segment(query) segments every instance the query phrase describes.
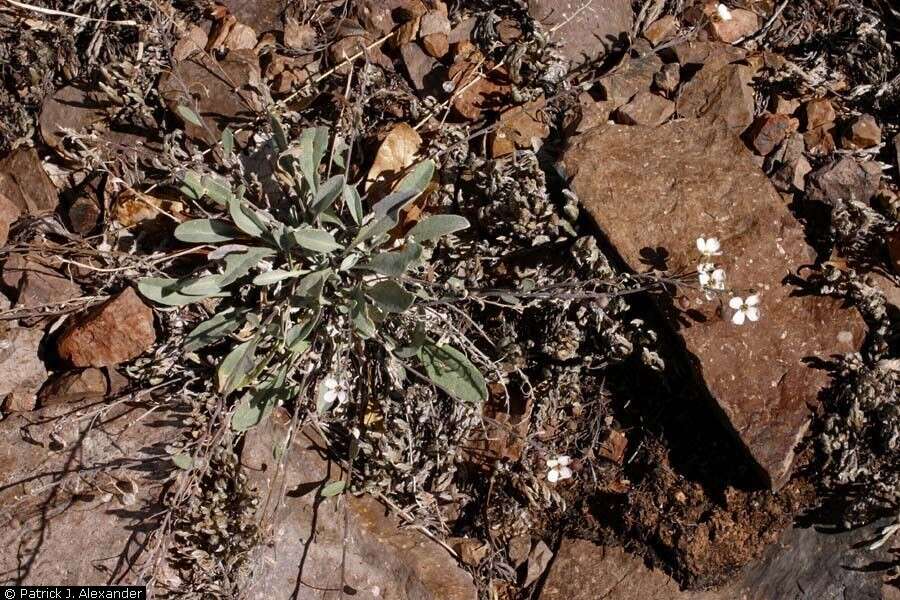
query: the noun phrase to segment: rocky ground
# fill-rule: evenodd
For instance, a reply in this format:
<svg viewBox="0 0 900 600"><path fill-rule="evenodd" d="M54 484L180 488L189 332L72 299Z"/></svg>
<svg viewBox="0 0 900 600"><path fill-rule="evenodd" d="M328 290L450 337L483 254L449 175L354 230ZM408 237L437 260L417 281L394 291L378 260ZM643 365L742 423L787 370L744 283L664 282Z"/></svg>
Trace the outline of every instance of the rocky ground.
<svg viewBox="0 0 900 600"><path fill-rule="evenodd" d="M899 599L900 365L897 312L900 308L900 11L887 0L733 0L460 1L420 0L100 0L0 2L0 573L1 584L143 584L159 597L470 599ZM298 218L294 206L311 189L320 237L298 239L300 260L335 251L344 230L394 215L370 250L392 261L349 293L321 298L357 269L357 237L319 282L290 289L299 296L319 285L316 306L279 299L295 273L249 243L276 222ZM268 345L272 322L288 324L313 310L303 337ZM385 207L424 166L433 167L395 211ZM425 231L457 214L443 237ZM216 286L225 279L240 286L234 296Z"/></svg>

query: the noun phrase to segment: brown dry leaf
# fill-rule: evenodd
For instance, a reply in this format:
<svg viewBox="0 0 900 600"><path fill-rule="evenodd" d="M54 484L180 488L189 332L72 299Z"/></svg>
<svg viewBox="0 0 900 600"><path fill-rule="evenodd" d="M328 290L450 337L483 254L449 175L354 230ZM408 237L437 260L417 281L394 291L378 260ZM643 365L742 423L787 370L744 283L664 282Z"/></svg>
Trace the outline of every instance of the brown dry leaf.
<svg viewBox="0 0 900 600"><path fill-rule="evenodd" d="M365 187L367 191L374 185L386 189L393 180L402 172L414 163L417 154L422 143L422 139L416 131L407 123L398 123L385 137L378 150L374 161L366 179Z"/></svg>
<svg viewBox="0 0 900 600"><path fill-rule="evenodd" d="M175 222L182 222L188 219L184 212L185 208L182 202L160 199L127 187L119 195L116 201L114 212L116 220L123 226L127 228L132 227L144 221L156 219L162 215L169 218Z"/></svg>

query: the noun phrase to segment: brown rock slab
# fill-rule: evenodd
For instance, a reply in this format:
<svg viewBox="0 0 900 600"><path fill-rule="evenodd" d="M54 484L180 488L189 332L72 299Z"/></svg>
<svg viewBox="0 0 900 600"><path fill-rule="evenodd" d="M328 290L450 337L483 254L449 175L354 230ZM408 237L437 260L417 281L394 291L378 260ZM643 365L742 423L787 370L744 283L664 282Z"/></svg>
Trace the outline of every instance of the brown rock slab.
<svg viewBox="0 0 900 600"><path fill-rule="evenodd" d="M782 96L777 96L775 100L773 111L777 114L792 115L800 108L800 102L796 99L789 99Z"/></svg>
<svg viewBox="0 0 900 600"><path fill-rule="evenodd" d="M69 222L74 232L81 234L86 234L93 230L97 225L101 214L101 208L96 198L88 196L80 196L73 201L68 211Z"/></svg>
<svg viewBox="0 0 900 600"><path fill-rule="evenodd" d="M170 110L177 115L177 107L182 105L191 109L200 116L205 126L200 126L187 122L183 123L185 131L190 138L212 144L220 140L222 130L237 117L254 115L262 107L257 89L261 81L260 66L253 50L229 51L225 58L219 61L205 54L196 54L176 64L171 72L165 74L160 80L159 92Z"/></svg>
<svg viewBox="0 0 900 600"><path fill-rule="evenodd" d="M4 399L2 406L6 412L30 411L35 408L37 392L47 379L48 374L43 362L39 356L39 348L44 335L40 329L14 328L0 333L0 399Z"/></svg>
<svg viewBox="0 0 900 600"><path fill-rule="evenodd" d="M435 71L439 64L437 60L427 54L416 42L410 42L401 47L401 55L408 74L416 90L435 89L435 82L430 81Z"/></svg>
<svg viewBox="0 0 900 600"><path fill-rule="evenodd" d="M157 526L162 507L158 500L163 482L173 467L163 447L177 440L174 415L158 410L146 415L149 407L123 403L98 409L95 401L52 406L26 415L14 415L0 422L0 580L3 584L42 585L52 582L61 584L98 585L146 583L140 570L148 532ZM129 482L137 492L129 500L115 493L108 499L103 494Z"/></svg>
<svg viewBox="0 0 900 600"><path fill-rule="evenodd" d="M866 568L891 558L891 549L867 550L861 542L870 542L876 532L876 527L867 527L856 531L839 533L821 533L813 529L789 529L783 533L778 543L769 548L762 559L745 567L731 578L731 582L719 589L707 591L685 591L663 571L647 566L642 559L619 548L599 546L587 541L566 539L562 542L547 577L540 600L595 600L602 597L612 600L813 600L848 598L863 600L881 600L886 592L889 573L880 569Z"/></svg>
<svg viewBox="0 0 900 600"><path fill-rule="evenodd" d="M842 147L850 149L864 149L874 147L881 143L882 132L880 127L875 119L872 115L865 114L852 120L848 125L842 137Z"/></svg>
<svg viewBox="0 0 900 600"><path fill-rule="evenodd" d="M706 66L713 69L744 59L747 54L744 49L714 41L689 41L663 50L663 57L672 62L676 62L682 66Z"/></svg>
<svg viewBox="0 0 900 600"><path fill-rule="evenodd" d="M720 41L728 44L732 44L746 37L753 35L759 28L759 17L753 12L748 10L735 8L730 11L732 19L724 20L720 18L714 18L710 20L707 26L707 31L714 40Z"/></svg>
<svg viewBox="0 0 900 600"><path fill-rule="evenodd" d="M677 101L676 109L679 116L691 118L696 117L724 121L732 132L740 134L753 122L755 105L753 91L750 86L751 74L749 67L741 65L731 65L717 66L713 63L705 66L690 80L682 85Z"/></svg>
<svg viewBox="0 0 900 600"><path fill-rule="evenodd" d="M132 288L127 288L114 297L83 315L74 319L59 338L57 346L59 355L76 367L108 367L133 359L152 348L156 340L152 309L144 303Z"/></svg>
<svg viewBox="0 0 900 600"><path fill-rule="evenodd" d="M900 275L900 230L896 230L888 234L887 247L890 259L890 265L895 275Z"/></svg>
<svg viewBox="0 0 900 600"><path fill-rule="evenodd" d="M86 88L82 86L68 85L56 91L53 96L45 100L42 106L39 121L41 135L46 144L62 155L66 155L64 143L65 131L69 130L81 133L90 131L96 126L103 126L106 118L106 114L103 108L91 99Z"/></svg>
<svg viewBox="0 0 900 600"><path fill-rule="evenodd" d="M808 426L808 404L815 404L818 391L829 381L826 373L807 363L811 359L827 360L830 354L858 349L865 328L857 312L844 311L833 299L797 295L787 280L816 257L806 244L801 227L739 139L723 125L700 120L675 121L656 128L612 126L598 128L576 138L564 156L564 166L573 190L620 256L635 271L645 270L641 254L647 248L664 248L668 253L668 271L678 273L694 273L701 259L694 243L699 237L715 237L722 241L724 253L713 260L726 271L728 287L735 290L754 290L760 297L762 319L737 326L730 319L733 311L716 300L708 300L698 289L683 290L674 303L684 311L674 316L695 370L731 426L775 489L783 485L790 473L795 447Z"/></svg>
<svg viewBox="0 0 900 600"><path fill-rule="evenodd" d="M638 125L655 126L660 125L669 119L675 112L675 103L656 94L648 92L640 92L626 104L618 109L615 114L616 122L628 125Z"/></svg>
<svg viewBox="0 0 900 600"><path fill-rule="evenodd" d="M804 117L804 125L808 131L834 122L836 115L835 109L829 100L824 98L819 98L808 101L804 104L802 109L802 113Z"/></svg>
<svg viewBox="0 0 900 600"><path fill-rule="evenodd" d="M579 0L560 2L556 0L528 0L528 12L531 17L541 22L548 30L558 26L552 38L562 44L561 51L569 59L573 66L578 66L596 59L604 55L625 35L630 33L633 27L634 14L630 0L595 0L591 2Z"/></svg>
<svg viewBox="0 0 900 600"><path fill-rule="evenodd" d="M209 41L207 31L196 25L191 25L185 33L178 40L172 50L172 57L175 62L179 62L188 58L195 53L204 51Z"/></svg>
<svg viewBox="0 0 900 600"><path fill-rule="evenodd" d="M663 64L660 58L655 53L651 52L644 57L627 59L612 73L601 78L597 84L604 96L604 99L611 102L617 107L626 103L638 93L644 91L649 91L654 79L655 74L661 69Z"/></svg>
<svg viewBox="0 0 900 600"><path fill-rule="evenodd" d="M667 96L671 96L677 89L680 83L680 67L675 63L668 63L663 66L659 72L654 75L653 84L656 89L662 92Z"/></svg>
<svg viewBox="0 0 900 600"><path fill-rule="evenodd" d="M510 109L501 114L500 119L501 126L489 136L489 140L492 157L498 157L510 154L517 149L533 148L536 142L539 146L550 133L550 129L543 111L546 102L542 96L536 100Z"/></svg>
<svg viewBox="0 0 900 600"><path fill-rule="evenodd" d="M0 246L5 245L7 241L10 230L12 226L21 215L21 210L5 195L0 192Z"/></svg>
<svg viewBox="0 0 900 600"><path fill-rule="evenodd" d="M477 594L470 576L458 567L448 552L424 536L398 527L398 521L387 514L383 506L370 497L346 496L323 498L320 493L324 485L341 477L342 471L322 457L321 446L314 434L295 433L281 465L273 459L272 448L286 439L290 419L284 411L276 410L271 418L247 434L241 461L252 484L257 486L263 498L270 497L270 503L261 502L260 520L270 528L268 542L259 549L261 570L245 587L249 599L280 599L319 600L323 590L340 590L340 569L344 532L345 511L349 511L347 537L346 584L359 600L475 600ZM278 502L276 496L283 487L288 493Z"/></svg>
<svg viewBox="0 0 900 600"><path fill-rule="evenodd" d="M835 129L834 124L830 122L823 125L807 131L803 134L806 149L810 154L818 156L826 156L831 154L836 148L833 134Z"/></svg>
<svg viewBox="0 0 900 600"><path fill-rule="evenodd" d="M282 16L285 8L289 3L284 0L255 0L251 2L244 0L219 0L218 3L226 6L231 14L240 22L250 26L258 35L270 31L276 30L280 31L283 27Z"/></svg>
<svg viewBox="0 0 900 600"><path fill-rule="evenodd" d="M286 19L283 35L284 44L289 48L301 50L310 48L315 44L317 37L316 30L309 24L302 24L292 18Z"/></svg>
<svg viewBox="0 0 900 600"><path fill-rule="evenodd" d="M41 390L39 396L41 406L79 401L90 398L97 400L104 397L108 388L106 375L99 369L93 368L69 371L60 373L51 378Z"/></svg>
<svg viewBox="0 0 900 600"><path fill-rule="evenodd" d="M750 146L759 155L766 156L782 143L790 132L793 125L789 116L780 114L765 113L756 119L747 133L747 138Z"/></svg>
<svg viewBox="0 0 900 600"><path fill-rule="evenodd" d="M674 38L677 33L680 26L679 20L674 15L666 15L649 24L641 34L654 46Z"/></svg>
<svg viewBox="0 0 900 600"><path fill-rule="evenodd" d="M877 165L868 161L860 163L852 157L847 156L832 164L824 166L810 175L808 183L808 195L809 199L831 203L840 200L868 202L877 192L881 176L881 172Z"/></svg>
<svg viewBox="0 0 900 600"><path fill-rule="evenodd" d="M15 306L19 308L40 310L80 297L82 292L81 288L68 277L46 265L53 261L36 255L11 254L3 266L3 282L15 291Z"/></svg>
<svg viewBox="0 0 900 600"><path fill-rule="evenodd" d="M18 208L20 212L35 215L39 215L49 213L55 210L59 202L57 190L48 176L36 151L32 148L19 148L0 160L0 194Z"/></svg>

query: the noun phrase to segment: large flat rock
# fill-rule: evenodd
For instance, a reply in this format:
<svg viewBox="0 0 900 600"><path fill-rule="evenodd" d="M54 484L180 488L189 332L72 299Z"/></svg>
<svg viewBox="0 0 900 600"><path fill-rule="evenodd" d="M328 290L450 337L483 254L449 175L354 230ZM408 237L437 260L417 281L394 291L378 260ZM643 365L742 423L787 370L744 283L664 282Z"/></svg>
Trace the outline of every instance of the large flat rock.
<svg viewBox="0 0 900 600"><path fill-rule="evenodd" d="M892 554L890 544L878 550L869 550L859 543L871 541L877 531L876 526L835 534L819 532L812 528L787 530L760 560L742 569L723 588L706 591L683 591L675 581L662 571L648 567L642 559L617 547L603 547L584 540L563 540L547 577L540 600L592 600L600 598L611 600L884 600L897 598L897 590L886 581L891 577L888 570L874 566L887 564Z"/></svg>
<svg viewBox="0 0 900 600"><path fill-rule="evenodd" d="M158 502L163 483L174 468L164 447L178 438L178 423L163 411L148 413L149 406L125 403L111 405L92 399L55 405L27 414L15 414L0 422L0 585L84 585L139 584L142 559L149 532L157 526L162 507Z"/></svg>
<svg viewBox="0 0 900 600"><path fill-rule="evenodd" d="M277 410L271 418L247 434L241 460L250 481L261 493L260 522L266 525L266 543L258 549L260 568L244 587L248 599L275 599L316 600L347 597L363 600L475 600L477 593L472 579L441 546L416 531L400 529L400 521L388 514L379 502L368 496L323 497L320 492L327 483L341 479L343 471L324 457L320 438L309 432L295 432L281 462L274 459L273 448L284 447L289 428ZM344 566L344 594L340 594L342 561Z"/></svg>
<svg viewBox="0 0 900 600"><path fill-rule="evenodd" d="M573 190L628 267L641 273L662 260L669 273L685 273L692 288L680 288L673 303L664 302L696 371L724 416L775 489L788 480L796 445L808 427L808 404L813 404L829 378L817 361L859 348L865 329L857 312L843 310L836 300L804 294L791 282L804 265L812 264L815 255L805 242L803 230L765 175L754 163L741 141L724 124L702 120L682 120L654 128L635 126L601 126L576 137L562 160ZM720 239L723 253L713 259L727 274L728 291L710 300L697 286L697 265L703 261L695 244L698 237ZM761 320L735 326L727 300L733 295L745 297L751 293L760 295Z"/></svg>
<svg viewBox="0 0 900 600"><path fill-rule="evenodd" d="M634 14L630 0L528 0L528 11L531 17L539 21L549 30L555 29L553 39L561 44L561 52L569 59L573 66L578 66L595 60L605 54L632 31Z"/></svg>

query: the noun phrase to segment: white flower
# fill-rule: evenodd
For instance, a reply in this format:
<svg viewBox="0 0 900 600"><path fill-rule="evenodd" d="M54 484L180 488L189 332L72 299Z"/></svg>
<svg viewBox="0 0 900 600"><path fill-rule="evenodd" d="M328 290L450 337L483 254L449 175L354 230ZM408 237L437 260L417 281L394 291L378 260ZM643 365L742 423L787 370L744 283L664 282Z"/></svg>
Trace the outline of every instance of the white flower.
<svg viewBox="0 0 900 600"><path fill-rule="evenodd" d="M553 459L548 459L546 462L548 469L547 478L551 483L555 483L559 480L563 479L567 479L572 476L572 472L568 465L570 464L571 460L569 456L565 455L561 455Z"/></svg>
<svg viewBox="0 0 900 600"><path fill-rule="evenodd" d="M324 391L322 399L328 406L333 405L336 401L339 405L347 401L348 395L346 384L329 375L323 381Z"/></svg>
<svg viewBox="0 0 900 600"><path fill-rule="evenodd" d="M697 266L699 280L701 287L721 290L725 290L725 280L726 276L724 270L720 268L716 268L713 263L702 263Z"/></svg>
<svg viewBox="0 0 900 600"><path fill-rule="evenodd" d="M716 7L717 14L722 21L729 21L733 18L730 10L725 4L719 3Z"/></svg>
<svg viewBox="0 0 900 600"><path fill-rule="evenodd" d="M732 322L737 325L741 325L748 319L754 322L759 320L760 316L760 312L758 307L759 301L759 296L754 294L744 299L740 297L732 297L729 302L729 306L736 311L732 317Z"/></svg>
<svg viewBox="0 0 900 600"><path fill-rule="evenodd" d="M720 247L721 249L720 243L717 238L710 238L706 239L702 237L697 239L696 244L699 251L705 256L713 256L721 254Z"/></svg>

